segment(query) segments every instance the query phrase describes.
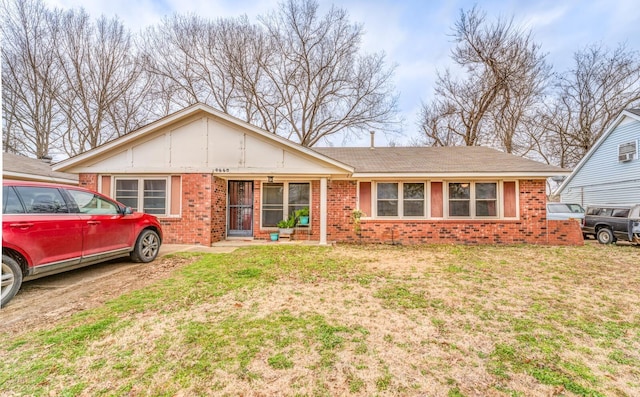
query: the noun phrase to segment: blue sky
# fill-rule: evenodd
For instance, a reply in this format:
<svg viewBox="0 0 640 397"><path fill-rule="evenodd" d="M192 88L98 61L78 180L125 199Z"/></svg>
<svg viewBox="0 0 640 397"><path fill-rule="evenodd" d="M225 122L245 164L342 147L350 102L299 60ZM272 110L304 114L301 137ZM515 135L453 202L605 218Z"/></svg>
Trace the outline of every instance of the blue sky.
<svg viewBox="0 0 640 397"><path fill-rule="evenodd" d="M404 119L403 135L399 137L376 137L381 146L390 138L402 144L418 134L417 119L422 101L428 101L432 94L437 71L445 70L450 64L449 55L452 45L449 34L462 9L467 10L477 4L491 21L499 17L509 19L513 17L515 25L530 31L556 72L562 72L571 67L574 52L588 45L597 43L612 48L625 41L630 49L640 50L640 6L636 0L528 0L500 0L478 1L454 0L447 1L411 0L336 0L333 4L348 11L351 21L364 24L363 49L368 52L385 51L388 64L396 65L394 81L400 95L399 108ZM204 17L226 17L247 14L251 20L276 8L279 0L45 0L47 4L63 8L82 7L95 17L103 14L109 17L117 15L132 32L156 23L166 14L192 12ZM368 144L368 137L363 137L362 142L349 142L350 146ZM328 8L333 2L320 0L321 10Z"/></svg>

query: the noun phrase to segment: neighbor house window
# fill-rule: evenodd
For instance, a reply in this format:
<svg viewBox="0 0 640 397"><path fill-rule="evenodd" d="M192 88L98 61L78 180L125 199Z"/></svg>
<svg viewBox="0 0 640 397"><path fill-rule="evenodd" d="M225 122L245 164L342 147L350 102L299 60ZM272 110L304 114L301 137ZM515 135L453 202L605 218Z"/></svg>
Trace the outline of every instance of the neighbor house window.
<svg viewBox="0 0 640 397"><path fill-rule="evenodd" d="M404 217L425 217L425 183L377 183L377 216L400 216L400 214Z"/></svg>
<svg viewBox="0 0 640 397"><path fill-rule="evenodd" d="M497 205L498 201L497 196L497 183L493 182L478 182L474 183L468 182L457 182L448 184L448 195L449 217L496 217L498 214Z"/></svg>
<svg viewBox="0 0 640 397"><path fill-rule="evenodd" d="M279 221L286 218L296 211L306 207L310 208L310 183L305 182L301 183L298 182L292 183L269 183L263 184L262 191L262 227L275 227Z"/></svg>
<svg viewBox="0 0 640 397"><path fill-rule="evenodd" d="M167 179L153 178L116 178L115 183L115 196L116 200L130 207L136 211L140 211L151 214L160 215L168 214L167 207L168 202L167 197Z"/></svg>

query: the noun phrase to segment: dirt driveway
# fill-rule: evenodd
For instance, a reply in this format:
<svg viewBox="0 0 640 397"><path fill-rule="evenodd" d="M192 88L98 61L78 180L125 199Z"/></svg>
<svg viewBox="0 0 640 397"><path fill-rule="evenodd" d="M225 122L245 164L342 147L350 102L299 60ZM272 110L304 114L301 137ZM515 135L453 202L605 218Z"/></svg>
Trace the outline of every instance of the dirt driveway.
<svg viewBox="0 0 640 397"><path fill-rule="evenodd" d="M179 251L207 251L203 247L177 246L165 245L161 251L161 257L148 264L133 263L126 258L107 262L30 281L24 282L19 292L6 307L0 309L0 332L17 333L45 327L50 323L55 322L76 312L98 306L107 301L124 293L142 288L168 276L174 270L194 260L178 257L164 257L164 255ZM231 252L229 250L210 251L212 252Z"/></svg>

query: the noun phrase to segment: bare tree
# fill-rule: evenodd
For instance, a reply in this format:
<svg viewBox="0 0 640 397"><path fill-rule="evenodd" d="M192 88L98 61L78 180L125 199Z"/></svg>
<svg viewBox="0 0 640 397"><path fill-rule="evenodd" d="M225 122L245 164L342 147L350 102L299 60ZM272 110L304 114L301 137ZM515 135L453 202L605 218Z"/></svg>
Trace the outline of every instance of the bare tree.
<svg viewBox="0 0 640 397"><path fill-rule="evenodd" d="M3 0L1 4L2 13L0 28L2 35L2 100L4 150L29 155L39 158L49 155L50 148L58 141L57 130L59 126L58 115L59 109L56 104L56 98L60 91L60 78L55 55L55 46L58 29L58 15L48 10L40 0L13 1Z"/></svg>
<svg viewBox="0 0 640 397"><path fill-rule="evenodd" d="M391 84L392 69L385 69L384 54L359 54L363 26L350 23L346 11L332 6L325 15L319 15L317 0L288 0L280 5L279 10L261 19L276 47L279 57L273 66L267 69L273 84L282 98L284 108L280 111L287 123L281 134L294 139L306 146L312 146L318 143L321 139L344 130L355 132L373 129L392 130L396 106L396 99Z"/></svg>
<svg viewBox="0 0 640 397"><path fill-rule="evenodd" d="M137 126L141 122L121 112L136 112L135 107L122 105L138 100L145 93L134 90L141 72L137 62L130 34L117 19L107 20L104 16L93 23L83 9L65 12L62 19L62 33L57 43L58 59L64 79L64 90L57 96L65 115L65 130L64 143L67 154L75 155L95 147L116 137L131 127ZM123 120L132 125L121 125Z"/></svg>
<svg viewBox="0 0 640 397"><path fill-rule="evenodd" d="M525 132L528 128L520 128L532 115L530 109L535 106L536 100L544 91L550 70L546 63L538 45L532 41L530 34L518 30L511 21L498 20L492 24L487 23L484 15L475 7L467 12L462 11L459 20L455 26L453 36L456 45L452 52L452 59L460 68L460 78L448 70L438 75L433 104L423 104L420 124L428 145L488 145L501 147L508 152L529 150L530 146Z"/></svg>
<svg viewBox="0 0 640 397"><path fill-rule="evenodd" d="M612 51L599 45L592 45L574 55L575 67L560 77L557 84L557 98L549 108L545 120L549 131L553 132L552 145L547 150L552 151L558 165L569 167L576 165L622 110L640 103L640 59L638 53L627 49L626 45L622 44Z"/></svg>
<svg viewBox="0 0 640 397"><path fill-rule="evenodd" d="M260 19L261 25L252 24L246 17L209 21L193 16L176 15L165 20L160 28L152 28L145 33L143 45L145 49L148 70L160 78L165 95L163 102L168 109L202 102L307 146L315 145L323 138L339 132L378 129L392 130L395 126L396 99L391 82L392 69L385 69L383 54L360 55L361 26L349 23L346 11L332 7L326 15L319 15L317 2L309 0L290 0L280 6L278 10Z"/></svg>

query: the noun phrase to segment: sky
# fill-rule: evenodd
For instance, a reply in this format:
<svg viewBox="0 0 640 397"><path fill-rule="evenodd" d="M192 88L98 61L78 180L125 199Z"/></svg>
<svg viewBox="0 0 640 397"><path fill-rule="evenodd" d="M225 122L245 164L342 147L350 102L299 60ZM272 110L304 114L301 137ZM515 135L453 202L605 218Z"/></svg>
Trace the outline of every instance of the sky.
<svg viewBox="0 0 640 397"><path fill-rule="evenodd" d="M625 42L629 49L640 50L640 7L636 0L491 0L484 1L452 0L446 1L418 0L319 0L321 13L333 5L347 10L352 23L362 24L365 32L361 49L367 53L384 51L389 66L395 65L394 83L399 94L399 111L404 121L401 136L376 135L376 145L384 146L391 141L401 145L418 136L418 117L421 105L432 97L437 73L451 67L450 52L453 47L450 34L462 10L470 10L475 4L485 13L489 21L512 18L515 25L532 34L534 41L538 43L554 71L559 73L572 69L574 53L596 43L612 49ZM108 17L118 16L132 33L158 23L163 17L178 13L195 13L200 16L213 18L246 15L255 23L257 16L267 14L277 8L279 0L44 0L47 5L65 9L82 7L95 18L104 15ZM369 136L357 141L348 141L348 146L365 146L369 144Z"/></svg>

